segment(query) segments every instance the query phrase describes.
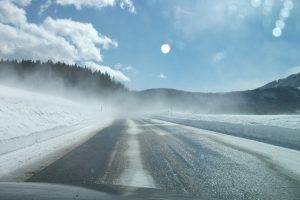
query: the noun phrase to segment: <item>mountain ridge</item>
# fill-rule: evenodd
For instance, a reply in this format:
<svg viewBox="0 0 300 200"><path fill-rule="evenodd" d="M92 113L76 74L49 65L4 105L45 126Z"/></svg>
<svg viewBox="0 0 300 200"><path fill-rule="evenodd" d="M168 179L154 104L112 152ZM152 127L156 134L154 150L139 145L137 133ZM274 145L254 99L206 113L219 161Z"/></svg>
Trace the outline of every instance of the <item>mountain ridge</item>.
<svg viewBox="0 0 300 200"><path fill-rule="evenodd" d="M288 87L286 86L298 88L300 87L300 73L297 74L293 74L285 78L280 79L276 80L273 81L266 84L259 88L260 89L272 88L283 87Z"/></svg>
<svg viewBox="0 0 300 200"><path fill-rule="evenodd" d="M296 74L277 81L283 84L277 85L272 85L273 81L261 87L252 90L225 92L208 93L200 92L193 92L167 88L154 88L135 92L135 94L141 105L146 105L146 107L153 107L157 109L174 109L182 111L196 112L213 113L251 114L283 114L292 113L296 114L300 112L300 90L297 86L298 77L300 78L300 74Z"/></svg>

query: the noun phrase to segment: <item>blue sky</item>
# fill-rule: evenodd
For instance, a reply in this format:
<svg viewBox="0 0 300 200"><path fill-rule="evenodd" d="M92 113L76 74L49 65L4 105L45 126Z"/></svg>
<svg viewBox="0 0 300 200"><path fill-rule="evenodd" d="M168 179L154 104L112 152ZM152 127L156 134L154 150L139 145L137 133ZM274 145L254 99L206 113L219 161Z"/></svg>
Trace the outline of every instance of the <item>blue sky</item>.
<svg viewBox="0 0 300 200"><path fill-rule="evenodd" d="M39 32L49 31L53 36L41 36L47 38L57 37L53 41L65 40L69 52L62 51L61 55L46 49L59 48L54 45L46 44L45 55L39 55L35 51L45 43L35 37L33 44L39 44L33 48L21 41L17 44L10 44L12 40L0 40L0 52L0 56L4 58L36 58L46 60L49 53L49 59L59 60L67 58L66 62L83 64L94 63L90 66L114 74L131 89L136 90L151 88L173 88L194 91L213 92L252 89L268 82L300 71L300 2L289 0L187 0L94 0L82 1L70 0L66 1L58 0L48 1L26 0L18 0L12 1L4 0L18 9L24 11L27 25L39 27ZM12 31L9 26L13 28L23 29L29 34L34 34L18 22L8 22L9 13L1 14L0 21L7 29ZM163 54L160 49L163 43L168 43L171 47L170 54ZM18 55L15 45L19 48L30 53ZM1 50L6 46L14 46L14 51L9 48ZM71 33L79 37L69 37ZM65 53L69 56L58 57ZM77 25L83 28L79 32ZM79 38L86 38L82 42ZM93 41L87 46L88 41Z"/></svg>

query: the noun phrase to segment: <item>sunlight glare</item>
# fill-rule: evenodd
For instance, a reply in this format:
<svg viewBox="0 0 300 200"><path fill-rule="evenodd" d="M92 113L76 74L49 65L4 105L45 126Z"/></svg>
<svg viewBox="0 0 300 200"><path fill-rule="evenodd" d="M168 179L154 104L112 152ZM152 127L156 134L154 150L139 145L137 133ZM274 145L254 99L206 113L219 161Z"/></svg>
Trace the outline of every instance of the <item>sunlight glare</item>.
<svg viewBox="0 0 300 200"><path fill-rule="evenodd" d="M171 46L170 45L165 43L165 45L164 43L161 47L161 50L163 54L168 54L170 52L171 48Z"/></svg>

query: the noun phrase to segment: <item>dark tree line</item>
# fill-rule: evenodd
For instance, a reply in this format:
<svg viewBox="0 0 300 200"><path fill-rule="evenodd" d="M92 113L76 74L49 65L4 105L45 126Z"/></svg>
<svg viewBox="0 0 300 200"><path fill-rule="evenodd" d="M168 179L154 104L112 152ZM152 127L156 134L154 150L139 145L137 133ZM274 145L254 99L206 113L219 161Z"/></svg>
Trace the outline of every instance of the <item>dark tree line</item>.
<svg viewBox="0 0 300 200"><path fill-rule="evenodd" d="M69 89L82 91L86 93L91 93L100 95L113 93L118 92L126 93L128 91L126 87L122 84L114 80L106 73L102 73L98 71L93 71L88 68L80 66L75 64L71 65L60 62L55 63L50 60L46 62L27 60L18 61L16 60L4 60L0 59L0 79L4 79L8 76L12 75L18 79L21 83L30 80L38 88L42 89L46 85L50 82L56 82Z"/></svg>

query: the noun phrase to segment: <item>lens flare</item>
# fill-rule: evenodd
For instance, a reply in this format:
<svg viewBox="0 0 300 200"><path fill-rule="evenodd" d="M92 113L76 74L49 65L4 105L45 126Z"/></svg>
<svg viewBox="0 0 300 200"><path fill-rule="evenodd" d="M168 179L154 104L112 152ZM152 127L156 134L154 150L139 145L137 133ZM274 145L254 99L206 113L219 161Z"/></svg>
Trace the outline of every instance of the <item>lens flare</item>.
<svg viewBox="0 0 300 200"><path fill-rule="evenodd" d="M273 29L273 33L274 37L280 37L282 33L282 30L279 28L277 27Z"/></svg>

